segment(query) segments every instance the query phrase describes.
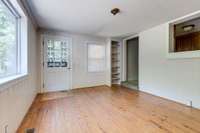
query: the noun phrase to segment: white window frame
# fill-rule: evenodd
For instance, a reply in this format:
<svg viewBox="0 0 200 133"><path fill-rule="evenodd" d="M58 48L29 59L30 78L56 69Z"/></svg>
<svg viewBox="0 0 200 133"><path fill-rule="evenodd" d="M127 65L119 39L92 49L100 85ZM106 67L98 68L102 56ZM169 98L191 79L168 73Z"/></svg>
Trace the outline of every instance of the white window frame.
<svg viewBox="0 0 200 133"><path fill-rule="evenodd" d="M2 0L2 2L4 5L11 13L15 18L16 20L16 25L15 23L16 27L16 33L15 31L16 35L16 72L15 74L5 75L1 77L0 75L0 79L5 78L19 74L21 70L20 69L19 64L20 66L20 60L19 56L20 52L20 18L21 18L19 14L15 9L11 3L9 2L11 1L6 0Z"/></svg>
<svg viewBox="0 0 200 133"><path fill-rule="evenodd" d="M16 74L0 78L0 91L6 88L7 88L7 84L14 83L22 79L24 79L24 77L27 77L28 73L28 19L26 15L20 5L17 0L4 0L2 1L5 5L12 13L17 19L17 26L16 48L16 59L17 65L16 63L17 69L17 70Z"/></svg>
<svg viewBox="0 0 200 133"><path fill-rule="evenodd" d="M87 72L90 73L102 73L106 71L106 45L98 42L89 42L85 43L87 44ZM89 71L89 53L88 48L89 50L89 45L97 45L104 46L105 53L105 57L104 62L105 60L104 65L104 70L98 71Z"/></svg>
<svg viewBox="0 0 200 133"><path fill-rule="evenodd" d="M173 20L167 23L168 25L167 29L166 29L168 34L167 45L167 51L166 49L167 54L167 58L170 59L181 59L196 58L200 58L200 50L190 51L179 52L175 52L173 51L174 41L173 35L174 33L173 29L173 25L187 21L195 18L200 17L200 11L199 11L192 13L188 15L182 17L175 20Z"/></svg>

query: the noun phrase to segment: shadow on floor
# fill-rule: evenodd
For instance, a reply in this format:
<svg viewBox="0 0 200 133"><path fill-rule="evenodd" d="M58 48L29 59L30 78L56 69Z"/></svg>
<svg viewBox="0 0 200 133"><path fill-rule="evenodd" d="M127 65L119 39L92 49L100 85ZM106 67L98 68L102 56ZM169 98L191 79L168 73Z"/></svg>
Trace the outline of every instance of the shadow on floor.
<svg viewBox="0 0 200 133"><path fill-rule="evenodd" d="M133 89L138 90L138 80L131 80L123 82L122 81L122 86Z"/></svg>

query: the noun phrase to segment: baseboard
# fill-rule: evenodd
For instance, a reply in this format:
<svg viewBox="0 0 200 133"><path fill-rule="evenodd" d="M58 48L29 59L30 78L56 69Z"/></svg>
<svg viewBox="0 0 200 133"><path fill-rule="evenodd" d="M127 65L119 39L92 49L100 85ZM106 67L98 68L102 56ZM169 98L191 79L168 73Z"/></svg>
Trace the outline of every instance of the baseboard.
<svg viewBox="0 0 200 133"><path fill-rule="evenodd" d="M17 129L17 132L19 130L20 126L21 126L23 121L24 121L28 114L29 111L30 113L31 108L33 105L36 99L40 93L36 93L32 101L32 102L28 108L28 110L27 110L25 115L21 121Z"/></svg>

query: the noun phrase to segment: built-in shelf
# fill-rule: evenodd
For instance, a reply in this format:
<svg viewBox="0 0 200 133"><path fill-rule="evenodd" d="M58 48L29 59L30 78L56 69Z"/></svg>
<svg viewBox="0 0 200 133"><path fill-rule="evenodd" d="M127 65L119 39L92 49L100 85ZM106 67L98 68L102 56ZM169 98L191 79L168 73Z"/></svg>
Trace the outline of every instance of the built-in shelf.
<svg viewBox="0 0 200 133"><path fill-rule="evenodd" d="M112 62L119 62L119 60L112 60Z"/></svg>
<svg viewBox="0 0 200 133"><path fill-rule="evenodd" d="M111 73L112 71L111 76L112 80L112 84L119 84L120 82L120 46L119 42L113 41L112 40L111 49L111 61L112 65L111 70L112 68Z"/></svg>
<svg viewBox="0 0 200 133"><path fill-rule="evenodd" d="M120 80L120 78L119 78L115 77L117 78L112 78L113 81Z"/></svg>
<svg viewBox="0 0 200 133"><path fill-rule="evenodd" d="M119 67L112 67L112 70L115 70L121 68Z"/></svg>
<svg viewBox="0 0 200 133"><path fill-rule="evenodd" d="M121 46L117 44L116 44L111 46L113 47L111 48L117 48Z"/></svg>
<svg viewBox="0 0 200 133"><path fill-rule="evenodd" d="M117 55L116 56L120 54L118 53L112 53L113 56Z"/></svg>
<svg viewBox="0 0 200 133"><path fill-rule="evenodd" d="M112 73L112 75L120 75L120 73Z"/></svg>

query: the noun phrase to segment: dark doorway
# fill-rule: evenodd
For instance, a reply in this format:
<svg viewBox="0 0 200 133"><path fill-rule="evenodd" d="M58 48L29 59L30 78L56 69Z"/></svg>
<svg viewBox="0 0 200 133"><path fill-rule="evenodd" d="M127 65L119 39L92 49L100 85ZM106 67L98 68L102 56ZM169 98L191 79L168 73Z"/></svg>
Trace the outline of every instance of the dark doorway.
<svg viewBox="0 0 200 133"><path fill-rule="evenodd" d="M126 49L127 47L126 54L127 52L126 61L126 67L127 65L126 72L126 81L123 83L127 86L134 89L138 89L138 79L139 61L138 57L139 51L139 38L137 37L135 38L133 38L126 41Z"/></svg>

